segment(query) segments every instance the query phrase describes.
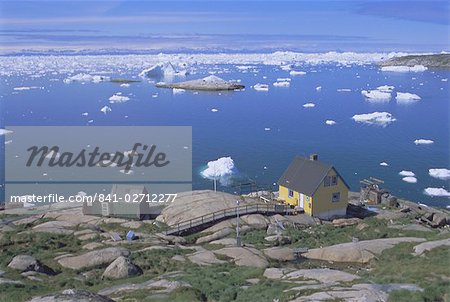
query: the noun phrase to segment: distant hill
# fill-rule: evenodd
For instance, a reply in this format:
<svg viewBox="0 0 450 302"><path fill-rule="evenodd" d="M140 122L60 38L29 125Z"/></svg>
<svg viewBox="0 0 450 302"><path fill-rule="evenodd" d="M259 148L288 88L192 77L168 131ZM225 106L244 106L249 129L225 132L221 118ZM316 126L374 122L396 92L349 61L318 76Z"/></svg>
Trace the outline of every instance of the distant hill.
<svg viewBox="0 0 450 302"><path fill-rule="evenodd" d="M408 66L421 65L425 66L429 68L450 69L450 54L435 54L431 55L410 55L399 57L395 57L380 63L381 66Z"/></svg>

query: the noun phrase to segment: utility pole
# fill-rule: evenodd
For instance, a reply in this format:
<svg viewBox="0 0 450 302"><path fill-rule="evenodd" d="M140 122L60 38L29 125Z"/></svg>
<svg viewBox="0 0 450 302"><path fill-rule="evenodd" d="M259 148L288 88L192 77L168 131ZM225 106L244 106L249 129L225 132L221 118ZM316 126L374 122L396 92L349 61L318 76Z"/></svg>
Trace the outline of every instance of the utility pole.
<svg viewBox="0 0 450 302"><path fill-rule="evenodd" d="M240 204L239 200L236 200L237 208L236 207L237 215L236 232L236 242L238 247L242 246L241 245L241 240L239 230L239 202Z"/></svg>

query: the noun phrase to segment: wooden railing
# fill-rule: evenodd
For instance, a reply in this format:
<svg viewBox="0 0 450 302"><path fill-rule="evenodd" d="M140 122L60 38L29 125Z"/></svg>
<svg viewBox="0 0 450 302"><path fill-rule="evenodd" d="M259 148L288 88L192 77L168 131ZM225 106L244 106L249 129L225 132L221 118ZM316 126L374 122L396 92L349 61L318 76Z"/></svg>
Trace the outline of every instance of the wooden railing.
<svg viewBox="0 0 450 302"><path fill-rule="evenodd" d="M169 226L165 233L167 235L179 235L190 232L195 229L200 229L216 222L229 218L236 217L239 211L239 215L258 214L268 215L273 214L290 214L295 213L293 209L286 205L272 204L249 204L231 208L225 209L208 214Z"/></svg>

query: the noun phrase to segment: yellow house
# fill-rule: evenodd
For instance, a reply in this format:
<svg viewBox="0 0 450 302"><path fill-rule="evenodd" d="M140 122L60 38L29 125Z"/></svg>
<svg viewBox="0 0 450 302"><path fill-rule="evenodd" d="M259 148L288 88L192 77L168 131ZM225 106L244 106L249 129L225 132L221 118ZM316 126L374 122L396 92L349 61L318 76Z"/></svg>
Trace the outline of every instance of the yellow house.
<svg viewBox="0 0 450 302"><path fill-rule="evenodd" d="M323 219L330 219L345 216L347 208L349 187L345 181L333 166L319 161L318 156L314 154L307 158L296 156L278 181L279 189L279 197L289 205L296 206L303 208L306 214Z"/></svg>

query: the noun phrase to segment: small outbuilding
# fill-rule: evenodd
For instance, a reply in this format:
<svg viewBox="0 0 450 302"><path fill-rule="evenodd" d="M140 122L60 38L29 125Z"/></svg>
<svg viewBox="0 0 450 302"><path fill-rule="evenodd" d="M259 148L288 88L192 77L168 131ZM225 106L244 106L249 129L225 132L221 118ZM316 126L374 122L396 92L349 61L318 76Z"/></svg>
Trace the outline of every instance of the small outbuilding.
<svg viewBox="0 0 450 302"><path fill-rule="evenodd" d="M343 178L333 166L322 162L318 160L318 155L314 154L307 158L296 156L278 181L279 189L279 198L289 205L302 208L306 214L323 219L330 219L345 216L347 211L349 187Z"/></svg>
<svg viewBox="0 0 450 302"><path fill-rule="evenodd" d="M91 202L83 202L83 214L88 215L93 215L118 218L143 220L153 218L157 216L161 210L161 206L156 206L151 203L146 196L149 194L144 185L132 185L114 184L110 194L104 194L109 198L103 198L102 202L98 199Z"/></svg>

